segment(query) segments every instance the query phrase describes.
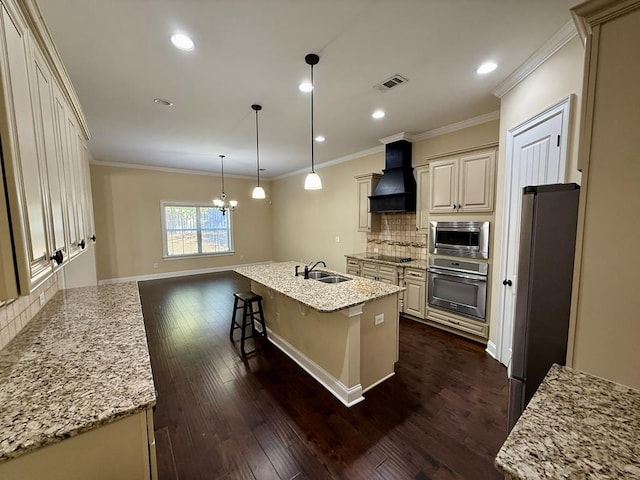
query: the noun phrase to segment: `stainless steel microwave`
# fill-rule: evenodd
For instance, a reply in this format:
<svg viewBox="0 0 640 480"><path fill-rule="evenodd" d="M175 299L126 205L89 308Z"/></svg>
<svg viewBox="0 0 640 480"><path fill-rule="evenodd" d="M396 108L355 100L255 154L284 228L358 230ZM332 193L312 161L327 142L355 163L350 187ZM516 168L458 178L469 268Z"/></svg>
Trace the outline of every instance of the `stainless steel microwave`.
<svg viewBox="0 0 640 480"><path fill-rule="evenodd" d="M429 252L433 254L485 259L489 258L489 227L490 222L450 222L430 221L429 237Z"/></svg>

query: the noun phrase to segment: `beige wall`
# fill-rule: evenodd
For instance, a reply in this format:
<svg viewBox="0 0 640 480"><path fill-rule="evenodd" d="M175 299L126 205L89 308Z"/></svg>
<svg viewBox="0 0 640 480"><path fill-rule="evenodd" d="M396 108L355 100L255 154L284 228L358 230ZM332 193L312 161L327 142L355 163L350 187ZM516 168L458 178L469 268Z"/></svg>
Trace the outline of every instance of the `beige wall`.
<svg viewBox="0 0 640 480"><path fill-rule="evenodd" d="M165 260L163 256L160 202L164 200L209 203L220 194L220 178L216 176L178 173L153 170L116 167L91 164L91 174L97 243L96 254L98 280L212 268L268 261L272 258L272 224L269 185L267 181L264 186L267 193L267 200L255 200L250 197L255 181L251 179L225 178L225 189L230 198L238 200L239 204L233 214L234 254ZM158 263L158 269L153 268L154 263Z"/></svg>
<svg viewBox="0 0 640 480"><path fill-rule="evenodd" d="M636 47L640 39L640 8L631 13L601 25L596 82L592 76L590 84L595 86L594 120L590 141L591 155L585 159L584 187L581 193L577 280L579 287L574 299L575 340L569 358L575 368L640 389L640 325L638 309L638 270L640 266L640 251L634 243L640 236L638 216L640 209L640 162L637 155L640 150L640 96L638 92L640 81L640 51Z"/></svg>
<svg viewBox="0 0 640 480"><path fill-rule="evenodd" d="M366 233L357 232L358 219L357 194L355 175L381 171L384 166L384 154L379 153L325 168L316 169L323 182L323 190L307 191L303 188L306 173L283 178L272 182L274 218L273 230L274 234L274 260L279 261L291 260L305 262L324 260L331 269L344 271L346 264L345 254L363 252L366 248ZM335 236L340 236L340 243L335 242Z"/></svg>
<svg viewBox="0 0 640 480"><path fill-rule="evenodd" d="M582 93L584 49L577 35L530 75L501 98L500 121L500 141L496 185L496 203L495 228L491 247L494 254L494 273L491 288L491 302L493 306L490 321L490 342L497 343L500 297L502 289L501 267L502 233L505 179L506 143L507 131L515 127L571 94L575 95L571 115L568 168L566 181L580 182L580 173L577 169L580 106L582 101Z"/></svg>
<svg viewBox="0 0 640 480"><path fill-rule="evenodd" d="M346 267L345 254L366 252L367 235L357 231L358 214L356 182L355 175L382 171L384 167L384 152L343 163L316 170L323 180L323 189L319 191L304 191L303 186L306 173L283 178L272 182L274 216L274 260L279 261L291 260L309 262L315 260L325 260L331 269L344 271ZM499 122L493 121L415 143L413 147L413 166L424 164L426 157L481 145L497 142ZM335 242L335 236L340 236L340 243Z"/></svg>

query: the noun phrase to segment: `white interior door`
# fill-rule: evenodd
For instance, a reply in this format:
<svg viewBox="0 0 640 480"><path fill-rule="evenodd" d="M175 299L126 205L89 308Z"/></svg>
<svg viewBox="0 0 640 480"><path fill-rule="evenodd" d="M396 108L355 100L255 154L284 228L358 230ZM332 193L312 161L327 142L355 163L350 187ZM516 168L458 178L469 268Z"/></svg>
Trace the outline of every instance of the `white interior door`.
<svg viewBox="0 0 640 480"><path fill-rule="evenodd" d="M567 97L564 101L508 132L505 186L505 216L503 242L502 274L501 313L501 334L498 340L498 359L508 367L510 363L516 300L516 291L520 230L521 207L523 187L527 186L560 183L565 181L566 169L567 141L570 97Z"/></svg>

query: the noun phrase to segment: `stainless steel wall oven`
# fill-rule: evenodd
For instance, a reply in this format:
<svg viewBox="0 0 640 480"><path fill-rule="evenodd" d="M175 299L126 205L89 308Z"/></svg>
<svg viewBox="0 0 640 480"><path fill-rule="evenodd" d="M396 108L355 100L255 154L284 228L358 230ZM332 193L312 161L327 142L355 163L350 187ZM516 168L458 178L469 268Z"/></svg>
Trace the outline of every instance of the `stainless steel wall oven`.
<svg viewBox="0 0 640 480"><path fill-rule="evenodd" d="M435 254L485 259L489 259L489 222L452 222L430 221L429 244L429 252Z"/></svg>
<svg viewBox="0 0 640 480"><path fill-rule="evenodd" d="M428 305L448 310L484 322L486 317L487 279L488 264L484 263L468 261L459 261L436 257L431 257L429 261L428 274Z"/></svg>

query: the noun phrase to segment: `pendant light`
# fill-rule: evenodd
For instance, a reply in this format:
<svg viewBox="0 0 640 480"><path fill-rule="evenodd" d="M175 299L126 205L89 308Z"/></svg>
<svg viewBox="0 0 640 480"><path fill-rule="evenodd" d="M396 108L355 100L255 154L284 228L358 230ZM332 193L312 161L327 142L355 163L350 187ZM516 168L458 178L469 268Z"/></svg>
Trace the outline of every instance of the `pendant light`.
<svg viewBox="0 0 640 480"><path fill-rule="evenodd" d="M214 199L213 202L215 207L219 209L224 216L226 213L226 211L230 211L234 210L238 203L236 200L231 200L227 201L227 196L224 190L224 161L225 155L219 155L221 162L221 172L222 192L220 198Z"/></svg>
<svg viewBox="0 0 640 480"><path fill-rule="evenodd" d="M256 145L257 181L257 186L253 188L252 194L252 198L257 199L265 199L266 196L265 191L260 185L260 181L259 174L260 170L259 159L259 135L258 116L258 112L262 109L262 105L254 104L250 107L255 111L256 131Z"/></svg>
<svg viewBox="0 0 640 480"><path fill-rule="evenodd" d="M314 96L313 66L319 62L319 56L315 54L309 54L305 56L305 61L311 68L311 172L306 176L304 187L307 190L317 190L322 189L322 183L320 178L314 170Z"/></svg>

